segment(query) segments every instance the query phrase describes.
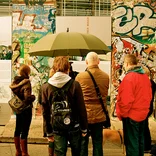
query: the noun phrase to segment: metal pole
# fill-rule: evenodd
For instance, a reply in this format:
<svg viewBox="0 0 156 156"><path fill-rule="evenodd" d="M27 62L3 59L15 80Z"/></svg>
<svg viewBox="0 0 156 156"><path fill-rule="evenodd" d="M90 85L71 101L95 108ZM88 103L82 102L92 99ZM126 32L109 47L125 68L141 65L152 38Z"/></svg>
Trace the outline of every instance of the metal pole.
<svg viewBox="0 0 156 156"><path fill-rule="evenodd" d="M100 15L100 0L99 1L99 17Z"/></svg>
<svg viewBox="0 0 156 156"><path fill-rule="evenodd" d="M66 7L65 3L66 5L66 0L63 1L63 0L62 1L64 2L62 2L63 4L63 9L64 15L65 17L65 11Z"/></svg>

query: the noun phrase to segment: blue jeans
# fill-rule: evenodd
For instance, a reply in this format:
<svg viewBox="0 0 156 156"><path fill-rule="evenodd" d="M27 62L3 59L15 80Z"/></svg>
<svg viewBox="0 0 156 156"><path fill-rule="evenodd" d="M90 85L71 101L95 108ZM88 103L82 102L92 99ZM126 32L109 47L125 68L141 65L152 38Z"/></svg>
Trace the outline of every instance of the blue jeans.
<svg viewBox="0 0 156 156"><path fill-rule="evenodd" d="M58 156L66 156L67 148L68 144L68 140L70 143L72 156L80 156L81 140L81 135L80 128L78 127L76 128L75 128L72 130L59 135L60 134L54 134L54 141L55 139L54 146L54 153Z"/></svg>
<svg viewBox="0 0 156 156"><path fill-rule="evenodd" d="M93 149L93 156L103 156L103 132L102 134L103 130L103 123L97 123L93 124L89 124L88 126L89 130L89 134L85 137L82 137L81 140L81 151L80 156L88 156L88 149L89 137L90 135L92 139Z"/></svg>
<svg viewBox="0 0 156 156"><path fill-rule="evenodd" d="M144 131L145 121L137 122L129 118L124 118L122 119L123 125L124 139L124 143L126 147L126 156L144 156Z"/></svg>

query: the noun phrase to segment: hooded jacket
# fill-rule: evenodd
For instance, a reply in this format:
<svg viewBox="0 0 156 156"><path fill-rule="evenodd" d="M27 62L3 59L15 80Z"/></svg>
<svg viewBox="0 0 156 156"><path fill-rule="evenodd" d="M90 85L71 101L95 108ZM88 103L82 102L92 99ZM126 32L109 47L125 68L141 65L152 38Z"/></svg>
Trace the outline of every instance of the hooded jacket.
<svg viewBox="0 0 156 156"><path fill-rule="evenodd" d="M152 98L151 84L149 79L147 75L146 75L141 67L136 66L128 71L122 81L119 87L117 99L116 108L117 115L120 120L123 118L127 118L128 117L135 121L139 122L145 120L149 111L151 98Z"/></svg>
<svg viewBox="0 0 156 156"><path fill-rule="evenodd" d="M28 78L21 76L16 76L14 79L14 80L10 86L9 86L14 94L18 96L26 105L30 105L31 108L33 106L32 103L35 99L35 96L30 94L32 93L32 89L30 81Z"/></svg>
<svg viewBox="0 0 156 156"><path fill-rule="evenodd" d="M53 129L51 123L50 125L51 117L51 109L53 93L51 85L52 85L58 88L62 88L71 78L70 76L64 73L60 72L56 72L48 81L48 83L43 84L41 88L41 102L43 109L44 127L45 125L44 129L47 136L52 136L53 134ZM80 127L82 132L87 132L87 115L85 107L84 102L82 91L80 85L77 81L74 81L70 88L69 87L69 91L72 96L71 95L72 99L71 108L72 109L73 117L78 120Z"/></svg>

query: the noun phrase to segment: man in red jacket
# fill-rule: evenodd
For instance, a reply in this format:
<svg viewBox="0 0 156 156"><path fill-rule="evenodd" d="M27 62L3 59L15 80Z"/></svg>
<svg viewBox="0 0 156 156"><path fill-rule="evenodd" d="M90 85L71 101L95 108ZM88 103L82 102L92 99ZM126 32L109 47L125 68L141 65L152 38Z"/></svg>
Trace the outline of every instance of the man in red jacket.
<svg viewBox="0 0 156 156"><path fill-rule="evenodd" d="M116 110L118 118L123 122L124 141L126 148L126 156L143 156L144 154L144 128L145 120L148 114L150 105L151 97L152 99L151 85L150 81L147 75L146 75L141 67L137 65L137 59L134 55L130 54L129 54L125 56L124 63L123 67L126 72L126 75L122 81L119 87L117 99Z"/></svg>

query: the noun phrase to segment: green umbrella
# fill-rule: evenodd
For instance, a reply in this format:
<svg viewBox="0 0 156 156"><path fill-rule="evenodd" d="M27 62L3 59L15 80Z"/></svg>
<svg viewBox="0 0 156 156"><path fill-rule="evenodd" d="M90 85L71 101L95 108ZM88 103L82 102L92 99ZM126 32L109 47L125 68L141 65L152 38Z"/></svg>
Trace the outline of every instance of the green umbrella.
<svg viewBox="0 0 156 156"><path fill-rule="evenodd" d="M87 53L91 51L93 51L97 53L98 54L105 54L108 52L110 52L110 50L105 43L100 40L100 39L93 35L89 34L74 32L60 32L62 33L50 34L49 34L45 36L36 42L29 51L28 54L30 54L32 56L49 56L53 57L58 56L86 56Z"/></svg>

